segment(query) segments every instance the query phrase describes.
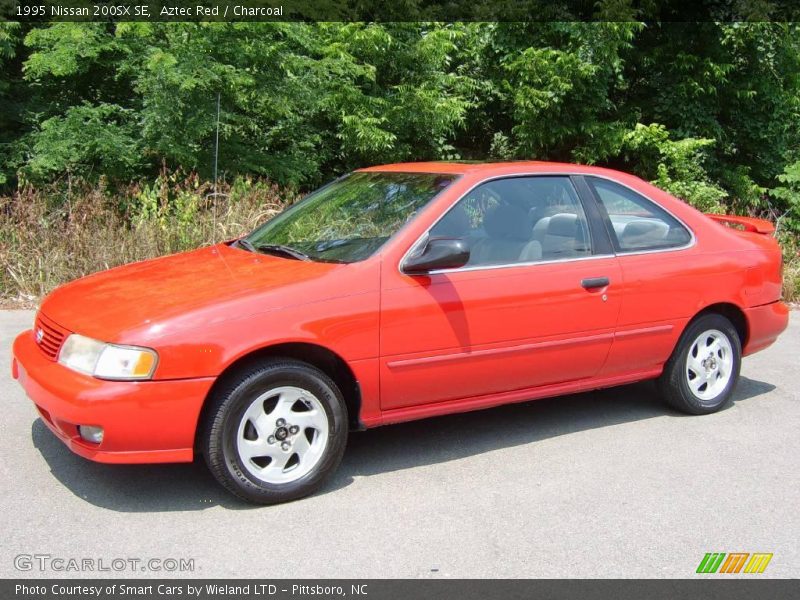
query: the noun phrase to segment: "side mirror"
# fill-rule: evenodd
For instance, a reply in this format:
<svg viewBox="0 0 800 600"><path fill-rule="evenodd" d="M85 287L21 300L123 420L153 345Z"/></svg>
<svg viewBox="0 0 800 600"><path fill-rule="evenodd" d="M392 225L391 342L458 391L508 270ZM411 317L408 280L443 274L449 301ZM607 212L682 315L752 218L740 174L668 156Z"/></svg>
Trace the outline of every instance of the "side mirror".
<svg viewBox="0 0 800 600"><path fill-rule="evenodd" d="M408 257L403 266L403 271L410 274L422 274L433 270L457 268L464 266L468 261L471 253L465 241L460 239L431 239L424 245L422 250Z"/></svg>

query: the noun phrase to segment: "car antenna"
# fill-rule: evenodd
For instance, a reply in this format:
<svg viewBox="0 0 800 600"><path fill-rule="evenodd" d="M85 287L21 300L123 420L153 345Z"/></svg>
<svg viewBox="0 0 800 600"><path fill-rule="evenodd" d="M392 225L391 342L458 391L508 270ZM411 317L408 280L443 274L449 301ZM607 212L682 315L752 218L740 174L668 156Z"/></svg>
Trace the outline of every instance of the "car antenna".
<svg viewBox="0 0 800 600"><path fill-rule="evenodd" d="M213 186L213 198L212 205L213 216L212 245L216 244L217 209L218 191L218 166L219 144L220 107L220 102L221 94L218 90L217 101L215 140L213 171L213 177L214 181Z"/></svg>
<svg viewBox="0 0 800 600"><path fill-rule="evenodd" d="M215 132L215 146L214 151L213 174L212 213L212 228L212 246L216 245L217 206L218 194L218 166L219 144L220 107L220 102L221 94L218 90L217 99L217 108ZM232 272L223 254L217 250L216 252L222 260L229 272Z"/></svg>

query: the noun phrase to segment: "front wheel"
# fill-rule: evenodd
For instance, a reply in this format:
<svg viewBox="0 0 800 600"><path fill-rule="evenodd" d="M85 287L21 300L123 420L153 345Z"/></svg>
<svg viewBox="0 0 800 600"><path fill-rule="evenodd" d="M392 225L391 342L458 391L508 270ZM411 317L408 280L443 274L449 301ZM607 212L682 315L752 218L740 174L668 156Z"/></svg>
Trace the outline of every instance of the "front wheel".
<svg viewBox="0 0 800 600"><path fill-rule="evenodd" d="M741 344L737 331L728 319L720 315L708 314L697 319L685 330L658 383L661 393L670 405L683 412L698 415L713 413L724 407L730 400L739 376L741 361Z"/></svg>
<svg viewBox="0 0 800 600"><path fill-rule="evenodd" d="M314 493L337 467L343 455L348 431L346 405L336 384L321 371L303 362L288 359L271 361L256 365L243 371L216 390L210 401L203 434L204 455L209 468L217 480L230 491L241 498L254 503L271 504L292 500Z"/></svg>

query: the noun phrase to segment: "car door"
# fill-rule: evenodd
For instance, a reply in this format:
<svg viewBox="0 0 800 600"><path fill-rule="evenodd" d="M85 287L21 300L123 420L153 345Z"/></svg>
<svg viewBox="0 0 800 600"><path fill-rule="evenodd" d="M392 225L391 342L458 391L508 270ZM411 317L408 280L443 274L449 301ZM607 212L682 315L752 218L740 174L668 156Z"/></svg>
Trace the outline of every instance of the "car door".
<svg viewBox="0 0 800 600"><path fill-rule="evenodd" d="M621 310L613 347L603 371L603 376L614 376L629 373L657 372L672 352L689 316L696 312L701 301L698 291L705 285L715 285L703 266L708 259L693 252L694 236L687 226L655 202L628 186L606 177L587 176L585 182L597 201L597 205L606 224L622 271L625 302ZM699 282L697 272L703 273Z"/></svg>
<svg viewBox="0 0 800 600"><path fill-rule="evenodd" d="M588 378L597 375L608 355L621 303L620 270L596 206L582 201L570 176L531 176L495 178L477 185L452 206L430 229L427 237L456 237L469 241L471 260L462 268L412 275L402 273L402 264L383 264L380 339L380 373L381 407L384 411L499 393Z"/></svg>

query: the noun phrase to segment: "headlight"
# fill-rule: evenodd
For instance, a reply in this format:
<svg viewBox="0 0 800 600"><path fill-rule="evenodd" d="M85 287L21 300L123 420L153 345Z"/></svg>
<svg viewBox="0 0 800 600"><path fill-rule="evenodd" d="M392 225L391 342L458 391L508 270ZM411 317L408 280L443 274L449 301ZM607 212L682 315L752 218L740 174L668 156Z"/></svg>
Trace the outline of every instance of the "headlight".
<svg viewBox="0 0 800 600"><path fill-rule="evenodd" d="M103 379L133 380L150 379L154 371L157 361L156 351L146 348L108 344L77 334L71 334L63 345L59 354L58 362L71 369Z"/></svg>

